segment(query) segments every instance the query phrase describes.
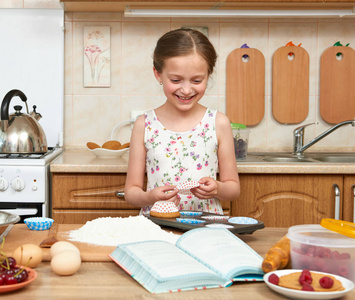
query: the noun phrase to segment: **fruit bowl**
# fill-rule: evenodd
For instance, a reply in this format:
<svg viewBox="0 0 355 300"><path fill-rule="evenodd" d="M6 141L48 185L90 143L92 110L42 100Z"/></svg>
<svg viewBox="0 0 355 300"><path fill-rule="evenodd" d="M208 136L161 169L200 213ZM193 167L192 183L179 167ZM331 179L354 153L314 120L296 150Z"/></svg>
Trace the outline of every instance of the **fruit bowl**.
<svg viewBox="0 0 355 300"><path fill-rule="evenodd" d="M33 218L28 218L24 219L24 222L30 230L40 231L47 230L51 227L54 221L54 220L50 218L38 217L31 217Z"/></svg>
<svg viewBox="0 0 355 300"><path fill-rule="evenodd" d="M1 285L0 288L0 293L3 293L12 291L20 289L33 282L37 277L37 272L34 270L28 267L24 267L25 269L28 273L28 278L23 282L18 283L14 284L6 285ZM21 268L23 268L22 266Z"/></svg>

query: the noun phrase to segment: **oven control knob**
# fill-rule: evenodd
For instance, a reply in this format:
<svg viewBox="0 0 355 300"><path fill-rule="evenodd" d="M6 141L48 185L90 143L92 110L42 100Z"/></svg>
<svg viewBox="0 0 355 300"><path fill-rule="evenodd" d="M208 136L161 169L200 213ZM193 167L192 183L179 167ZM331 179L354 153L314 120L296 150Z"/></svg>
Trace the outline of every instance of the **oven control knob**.
<svg viewBox="0 0 355 300"><path fill-rule="evenodd" d="M12 189L16 191L20 191L24 189L25 185L25 183L23 179L19 177L18 177L14 179L13 179L11 183L11 185Z"/></svg>
<svg viewBox="0 0 355 300"><path fill-rule="evenodd" d="M8 182L5 178L1 177L0 178L0 191L5 191L8 187Z"/></svg>

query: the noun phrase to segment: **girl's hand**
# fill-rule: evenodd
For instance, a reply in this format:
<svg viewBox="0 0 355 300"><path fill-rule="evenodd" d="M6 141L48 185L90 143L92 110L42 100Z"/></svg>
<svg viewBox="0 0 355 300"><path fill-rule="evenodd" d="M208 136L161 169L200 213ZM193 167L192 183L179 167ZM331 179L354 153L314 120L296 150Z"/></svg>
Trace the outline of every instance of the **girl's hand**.
<svg viewBox="0 0 355 300"><path fill-rule="evenodd" d="M217 193L217 181L209 177L205 177L201 179L200 179L199 183L200 185L198 187L191 189L191 191L197 198L202 199L209 199L214 197Z"/></svg>
<svg viewBox="0 0 355 300"><path fill-rule="evenodd" d="M149 202L154 203L157 201L170 201L175 203L175 205L178 205L180 201L180 197L178 195L178 190L174 187L176 186L162 186L158 187L153 189L154 190L149 191L149 197L151 201Z"/></svg>

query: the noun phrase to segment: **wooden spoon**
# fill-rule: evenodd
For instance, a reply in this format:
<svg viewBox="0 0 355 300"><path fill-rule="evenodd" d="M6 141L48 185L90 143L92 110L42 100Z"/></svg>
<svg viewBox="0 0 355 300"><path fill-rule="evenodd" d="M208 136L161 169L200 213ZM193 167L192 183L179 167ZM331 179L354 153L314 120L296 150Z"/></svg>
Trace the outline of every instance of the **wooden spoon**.
<svg viewBox="0 0 355 300"><path fill-rule="evenodd" d="M89 149L93 150L97 148L101 148L98 144L91 142L89 142L86 144Z"/></svg>
<svg viewBox="0 0 355 300"><path fill-rule="evenodd" d="M102 147L103 148L111 150L118 150L120 148L121 144L120 142L113 140L109 141L108 141L103 144Z"/></svg>

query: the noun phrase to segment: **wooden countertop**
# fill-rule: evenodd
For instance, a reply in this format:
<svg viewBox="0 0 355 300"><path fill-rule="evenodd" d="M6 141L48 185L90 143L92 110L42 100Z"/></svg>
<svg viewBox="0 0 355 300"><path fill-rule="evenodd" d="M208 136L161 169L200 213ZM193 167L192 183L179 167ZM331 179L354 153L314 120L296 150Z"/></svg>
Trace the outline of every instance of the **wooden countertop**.
<svg viewBox="0 0 355 300"><path fill-rule="evenodd" d="M35 269L39 275L35 281L22 289L1 295L1 299L13 299L17 296L25 297L26 300L37 299L112 299L190 299L201 299L206 300L211 299L241 299L245 300L252 299L287 299L269 289L266 284L262 282L248 283L234 283L231 287L167 294L168 293L152 295L113 262L83 262L78 272L71 276L58 276L51 271L50 262L43 262ZM237 235L262 256L264 256L268 249L277 241L286 234L288 228L265 228L250 235ZM355 289L341 299L346 300L355 299Z"/></svg>
<svg viewBox="0 0 355 300"><path fill-rule="evenodd" d="M67 150L51 164L50 168L51 172L58 173L126 173L128 164L128 153L118 158L98 158L86 149L79 149L75 150ZM261 162L255 159L251 153L245 161L237 161L238 171L241 174L253 174L251 173L260 174L355 174L355 163L350 164L338 163L271 163Z"/></svg>

